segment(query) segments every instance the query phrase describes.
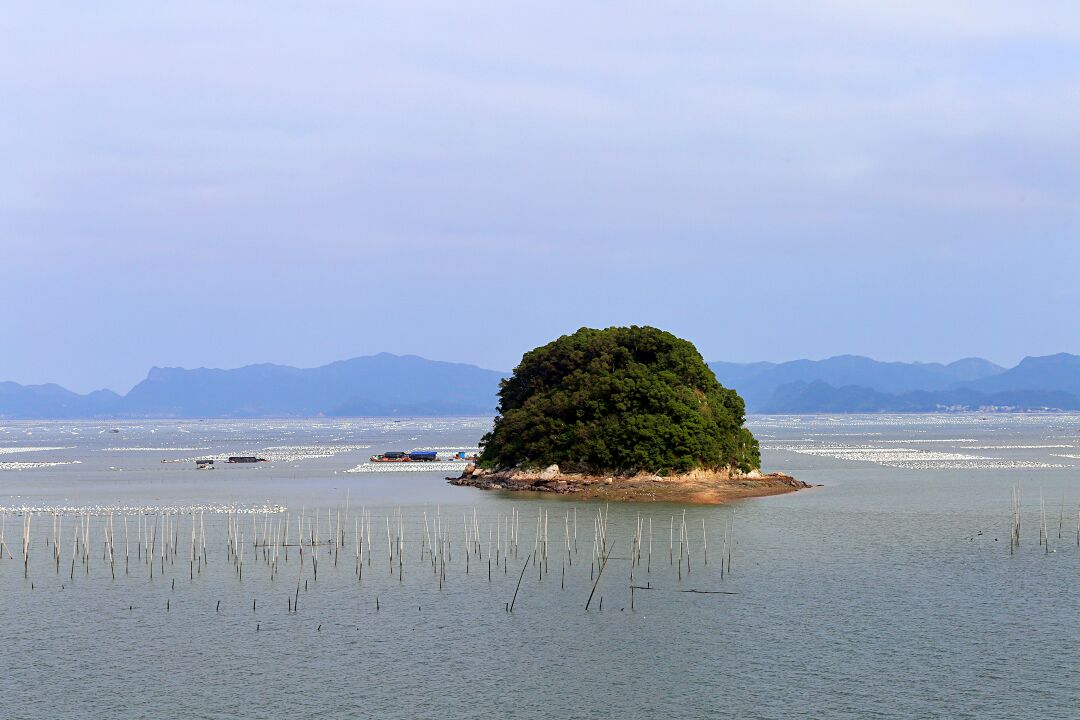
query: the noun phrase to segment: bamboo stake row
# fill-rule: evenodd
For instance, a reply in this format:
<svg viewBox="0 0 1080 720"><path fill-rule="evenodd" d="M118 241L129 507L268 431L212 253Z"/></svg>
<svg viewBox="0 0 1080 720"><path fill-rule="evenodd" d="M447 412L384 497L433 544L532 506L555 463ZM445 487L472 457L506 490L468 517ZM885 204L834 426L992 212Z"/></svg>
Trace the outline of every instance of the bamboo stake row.
<svg viewBox="0 0 1080 720"><path fill-rule="evenodd" d="M238 582L245 583L245 572L263 566L271 583L275 583L282 568L290 563L290 550L295 551L296 585L287 600L289 613L298 613L300 591L319 581L320 559L330 560L336 569L350 538L348 527L351 518L355 576L362 583L365 564L370 568L377 553L371 539L375 516L365 507L354 513L347 497L345 509L308 512L304 507L294 521L290 512L270 513L225 512L223 558L232 566ZM131 558L145 567L149 577L171 578L171 589L176 590L177 558L189 564L188 580L194 582L208 565L213 537L208 537L204 511L186 513L138 514L132 527L127 514L76 515L72 523L69 579L74 580L76 566L81 564L86 575L91 573L92 546L99 537L101 562L108 567L111 580L117 580L117 563L123 551L123 576L132 575ZM419 518L407 519L400 507L384 515L381 524L387 535L386 556L389 574L403 585L410 546L420 551L412 557L422 565L428 564L442 591L456 553L465 576L471 574L473 566L486 560L486 579L490 584L499 565L508 576L510 560L520 558L523 514L513 505L508 514L482 519L476 509L463 512L461 529L437 506L433 515L424 509ZM628 561L630 608L635 609L635 589L654 589L651 581L639 588L635 579L642 572L650 576L654 539L653 518L638 513L634 519L628 555L616 558L608 506L597 508L593 517L594 536L589 571L590 591L584 607L589 611L612 561ZM579 550L577 508L563 512L563 539L555 539L557 549L553 559L550 508L539 507L531 531L535 544L524 560L508 611L515 609L527 567L536 567L538 583L551 576L550 560L560 558L560 590L567 590L567 567L573 569ZM690 524L685 509L679 518L678 582L691 575L695 557L708 566L709 531L706 518L701 518L702 543L696 549L690 537ZM55 574L63 561L64 515L53 512L51 528L43 532ZM24 512L21 555L24 578L29 578L33 539L33 512ZM734 512L723 530L721 575L730 572L732 555ZM0 558L13 556L6 540L6 513L0 513ZM674 566L675 515L669 523L669 558ZM251 515L250 528L246 527L246 513Z"/></svg>

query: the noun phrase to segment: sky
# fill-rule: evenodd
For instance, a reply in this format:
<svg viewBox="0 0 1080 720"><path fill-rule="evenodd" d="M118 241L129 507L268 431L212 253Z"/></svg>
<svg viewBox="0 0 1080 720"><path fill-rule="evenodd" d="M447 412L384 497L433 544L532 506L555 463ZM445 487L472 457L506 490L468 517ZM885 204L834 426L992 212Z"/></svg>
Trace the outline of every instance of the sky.
<svg viewBox="0 0 1080 720"><path fill-rule="evenodd" d="M946 361L973 355L1010 365L1025 356L1080 350L1080 5L1074 2L641 2L192 2L8 3L0 22L0 380L127 391L153 366L234 367L262 361L307 366L386 350L510 370L528 349L583 326L653 324L693 341L708 360L784 360L852 353L888 360Z"/></svg>

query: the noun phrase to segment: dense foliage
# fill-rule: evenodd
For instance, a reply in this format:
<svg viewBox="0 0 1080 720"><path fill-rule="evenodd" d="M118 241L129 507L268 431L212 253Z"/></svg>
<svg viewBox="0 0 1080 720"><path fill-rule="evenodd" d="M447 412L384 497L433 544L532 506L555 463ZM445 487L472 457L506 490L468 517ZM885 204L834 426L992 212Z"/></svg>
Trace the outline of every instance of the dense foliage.
<svg viewBox="0 0 1080 720"><path fill-rule="evenodd" d="M696 468L751 470L760 466L758 442L744 426L744 401L735 391L723 388L692 344L655 328L632 326L601 330L584 328L525 354L512 376L501 383L499 413L491 432L483 438L480 465L491 468L536 467L558 464L563 471L595 473L681 472Z"/></svg>

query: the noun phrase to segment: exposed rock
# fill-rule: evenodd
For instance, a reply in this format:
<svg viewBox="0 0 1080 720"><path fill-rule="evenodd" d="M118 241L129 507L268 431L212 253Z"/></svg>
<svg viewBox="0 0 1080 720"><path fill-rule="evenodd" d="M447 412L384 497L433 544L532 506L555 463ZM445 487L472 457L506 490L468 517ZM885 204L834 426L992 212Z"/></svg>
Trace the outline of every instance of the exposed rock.
<svg viewBox="0 0 1080 720"><path fill-rule="evenodd" d="M555 465L540 471L517 468L497 471L467 466L460 477L447 477L450 484L500 490L566 493L582 493L587 497L610 500L687 502L709 504L721 503L744 498L779 494L812 486L782 473L763 474L758 470L748 473L735 473L724 470L716 471L696 470L683 474L666 476L644 473L627 476L595 476L561 472Z"/></svg>

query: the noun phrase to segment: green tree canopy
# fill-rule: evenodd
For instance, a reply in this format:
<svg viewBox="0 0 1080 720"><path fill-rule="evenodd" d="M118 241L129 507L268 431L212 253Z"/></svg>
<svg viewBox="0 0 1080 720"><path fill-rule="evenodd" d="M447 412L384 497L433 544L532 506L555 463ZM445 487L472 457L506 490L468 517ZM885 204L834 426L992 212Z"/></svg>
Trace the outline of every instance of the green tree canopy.
<svg viewBox="0 0 1080 720"><path fill-rule="evenodd" d="M683 472L696 468L749 470L760 466L758 443L744 424L745 403L735 391L722 387L692 343L655 328L632 326L600 330L584 328L525 354L511 377L501 382L499 409L492 431L482 438L481 466L500 469L515 467L535 468L557 463L563 471L592 473Z"/></svg>

